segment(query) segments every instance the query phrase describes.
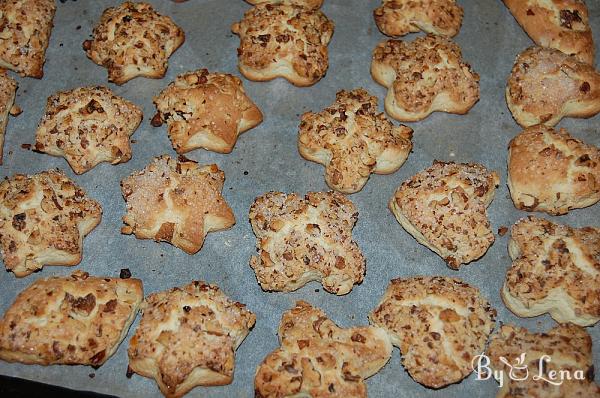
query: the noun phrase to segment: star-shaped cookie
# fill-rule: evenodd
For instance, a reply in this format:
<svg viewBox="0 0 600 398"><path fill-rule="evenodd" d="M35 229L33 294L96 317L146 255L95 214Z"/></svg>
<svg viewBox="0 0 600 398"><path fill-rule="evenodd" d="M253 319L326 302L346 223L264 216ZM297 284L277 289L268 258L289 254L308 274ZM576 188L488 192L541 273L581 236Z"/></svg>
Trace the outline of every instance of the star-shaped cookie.
<svg viewBox="0 0 600 398"><path fill-rule="evenodd" d="M403 36L409 33L423 31L427 33L452 37L458 34L462 24L463 14L463 10L461 6L456 4L456 0L383 0L381 6L374 10L374 15L375 21L380 31L384 34L390 36Z"/></svg>
<svg viewBox="0 0 600 398"><path fill-rule="evenodd" d="M458 279L435 276L392 280L381 301L369 316L370 322L385 329L389 333L392 343L399 348L402 354L402 363L414 380L430 388L441 388L460 381L473 372L472 363L473 358L484 350L488 338L494 328L496 313L487 300L482 297L478 289Z"/></svg>
<svg viewBox="0 0 600 398"><path fill-rule="evenodd" d="M225 175L215 164L200 166L195 162L181 157L177 160L166 155L162 155L154 159L146 168L127 177L121 183L121 189L127 205L127 213L123 218L124 225L120 231L124 234L134 234L139 239L151 239L168 242L190 254L194 254L200 250L208 232L226 229L234 225L235 219L232 211L221 194Z"/></svg>
<svg viewBox="0 0 600 398"><path fill-rule="evenodd" d="M328 68L328 51L327 46L333 34L334 25L319 9L310 9L296 5L278 4L259 4L246 12L242 20L232 26L232 31L240 37L240 45L238 49L238 66L241 73L250 80L259 81L267 81L279 77L283 77L297 86L310 86L319 81L325 74Z"/></svg>
<svg viewBox="0 0 600 398"><path fill-rule="evenodd" d="M202 148L222 153L227 153L231 152L240 134L258 125L262 120L262 113L246 94L240 79L230 74L210 73L205 69L195 71L182 74L158 95L153 99L159 113L152 119L152 124L158 126L165 120L168 126L168 133L174 148L180 154L185 153L197 148Z"/></svg>
<svg viewBox="0 0 600 398"><path fill-rule="evenodd" d="M378 372L389 360L393 348L389 338L382 328L371 326L341 328L328 318L324 312L303 301L298 301L295 307L283 314L278 332L281 347L270 353L260 364L255 376L255 396L263 398L273 398L299 396L322 397L346 397L367 398L367 390L364 380Z"/></svg>
<svg viewBox="0 0 600 398"><path fill-rule="evenodd" d="M75 173L80 174L87 172L101 162L107 162L114 164L126 162L131 159L130 137L138 127L142 119L142 112L140 108L132 103L116 95L109 88L98 86L96 87L83 87L57 93L48 98L47 102L46 111L37 129L36 137L35 150L56 156L64 157Z"/></svg>
<svg viewBox="0 0 600 398"><path fill-rule="evenodd" d="M103 12L99 24L94 28L92 40L86 40L83 44L83 48L90 59L97 64L108 68L108 81L121 85L134 78L140 76L151 78L161 78L166 74L168 58L182 45L185 40L184 32L174 22L170 17L158 14L150 4L142 2L136 3L128 1L116 7L110 7Z"/></svg>
<svg viewBox="0 0 600 398"><path fill-rule="evenodd" d="M257 242L258 255L251 258L250 263L262 288L269 291L294 291L311 281L320 281L326 291L340 295L347 294L355 284L362 282L365 272L365 260L359 247L352 239L352 230L358 218L358 212L353 203L343 195L336 192L310 192L304 198L294 193L270 192L256 198L250 209L249 217Z"/></svg>
<svg viewBox="0 0 600 398"><path fill-rule="evenodd" d="M308 112L302 115L298 141L299 152L305 158L326 166L325 179L329 187L343 193L354 193L360 191L366 183L371 173L382 174L389 174L398 170L406 160L412 148L411 138L413 130L405 126L396 127L377 109L378 103L376 98L363 89L357 89L350 91L343 90L337 93L335 103L318 113Z"/></svg>
<svg viewBox="0 0 600 398"><path fill-rule="evenodd" d="M143 316L128 348L129 366L132 371L143 376L155 379L162 393L169 398L181 397L196 386L210 386L225 385L232 382L234 373L235 351L246 337L255 323L256 317L244 305L229 298L216 286L200 281L194 281L184 287L151 294L144 301L142 305Z"/></svg>
<svg viewBox="0 0 600 398"><path fill-rule="evenodd" d="M19 277L27 276L46 265L76 265L81 261L82 255L83 238L100 223L102 211L99 203L87 197L84 191L59 170L52 170L29 176L17 174L0 182L0 241L5 267Z"/></svg>
<svg viewBox="0 0 600 398"><path fill-rule="evenodd" d="M263 4L277 4L296 5L304 7L310 9L317 9L321 7L324 1L325 0L245 0L250 4L254 5Z"/></svg>
<svg viewBox="0 0 600 398"><path fill-rule="evenodd" d="M479 99L479 75L472 70L469 64L463 61L460 47L449 39L441 36L427 35L410 42L395 40L388 40L377 45L373 53L371 73L376 82L388 88L388 92L385 101L385 110L392 117L400 121L419 121L436 111L458 114L466 114Z"/></svg>
<svg viewBox="0 0 600 398"><path fill-rule="evenodd" d="M600 112L600 73L590 65L579 61L573 56L566 55L555 49L539 47L530 47L517 57L511 72L506 89L506 98L508 106L516 122L523 127L527 127L539 124L554 126L564 117L589 118Z"/></svg>
<svg viewBox="0 0 600 398"><path fill-rule="evenodd" d="M53 20L56 9L56 0L2 0L0 4L0 68L5 68L18 73L24 77L42 78L45 59L45 53L48 46L53 25Z"/></svg>
<svg viewBox="0 0 600 398"><path fill-rule="evenodd" d="M544 125L535 125L524 130L510 142L508 160L508 184L513 202L518 209L529 211L542 211L555 215L565 214L572 209L582 208L593 205L600 200L600 149L575 138L565 128L558 131Z"/></svg>
<svg viewBox="0 0 600 398"><path fill-rule="evenodd" d="M461 266L482 257L495 240L491 230L486 210L494 198L495 188L499 183L499 177L496 172L487 170L483 165L435 161L431 167L415 175L410 179L402 183L389 202L389 208L406 231L410 233L416 240L442 257L450 268L457 269Z"/></svg>
<svg viewBox="0 0 600 398"><path fill-rule="evenodd" d="M569 322L583 326L591 326L600 320L600 297L597 290L600 285L600 228L591 227L575 228L531 216L520 220L512 228L508 251L514 263L507 272L506 278L502 291L502 297L508 308L516 314L523 317L532 317L548 313L557 321L561 323Z"/></svg>
<svg viewBox="0 0 600 398"><path fill-rule="evenodd" d="M14 103L17 87L16 81L7 74L6 71L0 71L0 165L2 165L3 155L3 150L4 142L9 116Z"/></svg>

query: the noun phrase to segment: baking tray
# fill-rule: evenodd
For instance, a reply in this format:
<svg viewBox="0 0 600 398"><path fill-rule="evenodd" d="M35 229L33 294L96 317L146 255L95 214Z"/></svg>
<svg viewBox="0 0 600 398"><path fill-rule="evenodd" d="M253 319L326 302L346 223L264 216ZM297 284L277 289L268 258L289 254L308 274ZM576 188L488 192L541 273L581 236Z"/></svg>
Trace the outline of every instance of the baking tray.
<svg viewBox="0 0 600 398"><path fill-rule="evenodd" d="M493 230L510 225L528 213L515 210L506 187L507 144L520 130L507 109L504 97L505 83L516 55L532 43L499 0L459 0L465 11L463 27L455 40L461 45L465 58L481 76L481 101L465 116L436 113L422 122L409 124L415 131L413 152L399 172L386 176L373 176L361 192L349 196L361 212L353 234L368 260L365 281L342 298L325 292L317 282L290 294L262 292L248 263L255 250L255 239L246 216L255 197L267 191L301 192L326 190L323 166L302 160L296 146L299 116L309 110L319 111L334 101L337 90L363 87L383 101L386 90L374 82L369 73L371 51L384 37L373 23L372 12L380 0L326 0L322 11L336 23L335 33L329 46L330 66L327 75L312 88L296 88L282 79L261 83L244 80L246 91L266 115L263 124L241 136L231 154L223 155L197 149L186 156L201 163L215 163L226 172L224 194L238 221L231 230L209 234L201 251L192 257L171 246L120 234L125 205L119 186L120 179L146 166L152 158L163 153L174 155L165 127L153 128L149 122L155 110L151 99L181 72L202 68L236 74L238 38L230 32L230 25L239 20L250 5L241 0L192 0L179 4L165 0L149 0L159 12L169 15L186 31L186 42L170 59L167 76L161 80L138 78L120 87L107 83L106 70L89 61L81 47L106 7L117 5L119 1L96 0L59 2L42 80L19 78L17 102L25 112L9 121L2 177L60 167L104 207L102 223L85 239L82 263L76 267L50 267L20 280L9 273L0 273L0 312L4 312L19 292L39 277L69 274L77 268L98 275L118 276L120 268L129 268L134 276L143 280L146 294L185 284L196 278L218 284L228 296L247 304L257 317L256 325L237 352L234 383L221 387L198 387L187 395L191 397L253 397L253 373L264 357L278 346L276 331L282 313L301 298L319 306L340 326L366 325L368 312L374 308L392 278L416 275L451 275L479 287L497 310L499 322L512 322L536 330L545 330L556 324L548 315L527 320L515 317L501 302L499 292L510 261L507 251L508 234L497 238L485 257L456 271L449 270L441 259L404 232L386 206L397 185L431 164L434 159L482 163L499 172L502 182L488 211ZM20 145L34 142L35 129L44 111L46 98L58 90L102 83L143 108L144 120L133 137L133 159L118 166L102 164L82 176L74 175L64 160L26 150ZM98 370L82 366L30 366L0 362L0 374L123 397L160 397L155 381L135 375L126 379L128 341L139 321L139 316L123 344L109 361ZM494 381L479 381L472 375L458 384L437 391L428 389L413 381L401 365L399 352L396 348L389 363L367 382L370 397L494 397L499 387ZM567 119L560 124L577 137L600 146L600 116L589 120ZM600 223L600 204L559 217L541 216L576 226ZM590 18L596 39L600 41L600 2L589 0ZM596 369L600 367L600 325L588 329L593 338Z"/></svg>

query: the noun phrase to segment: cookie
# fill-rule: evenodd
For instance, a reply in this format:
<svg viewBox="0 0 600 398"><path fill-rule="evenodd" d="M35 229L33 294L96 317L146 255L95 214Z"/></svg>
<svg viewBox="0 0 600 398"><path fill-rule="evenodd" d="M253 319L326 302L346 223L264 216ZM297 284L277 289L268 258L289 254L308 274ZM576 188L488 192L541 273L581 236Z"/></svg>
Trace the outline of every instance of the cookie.
<svg viewBox="0 0 600 398"><path fill-rule="evenodd" d="M55 0L3 0L0 4L0 68L5 68L18 73L23 77L42 78L45 59L45 53L49 43L56 7Z"/></svg>
<svg viewBox="0 0 600 398"><path fill-rule="evenodd" d="M358 212L353 203L343 195L336 192L310 192L303 198L296 193L269 192L256 198L250 209L249 216L253 231L257 239L257 249L258 255L251 258L250 263L263 290L288 292L296 290L312 281L319 281L326 291L340 295L347 294L357 284L362 282L365 272L365 259L357 244L352 238L352 230L358 218Z"/></svg>
<svg viewBox="0 0 600 398"><path fill-rule="evenodd" d="M87 197L86 193L60 170L49 170L30 176L17 174L0 182L0 241L2 256L6 269L13 272L18 277L24 277L40 269L45 265L61 265L70 266L77 265L82 259L83 238L101 222L102 209L99 203Z"/></svg>
<svg viewBox="0 0 600 398"><path fill-rule="evenodd" d="M371 326L341 328L328 318L323 311L303 301L297 301L295 307L283 314L278 332L281 347L270 353L258 367L255 377L255 397L262 398L297 397L301 396L320 397L367 397L367 390L364 380L378 372L388 361L391 356L392 346L389 338L382 328Z"/></svg>
<svg viewBox="0 0 600 398"><path fill-rule="evenodd" d="M452 37L458 34L461 26L464 12L462 7L457 4L455 0L383 0L381 5L374 10L374 18L377 26L382 33L388 36L403 36L409 33L422 31L437 35Z"/></svg>
<svg viewBox="0 0 600 398"><path fill-rule="evenodd" d="M6 71L0 71L0 165L2 165L3 155L3 149L6 130L10 113L14 103L17 87L16 81L7 74Z"/></svg>
<svg viewBox="0 0 600 398"><path fill-rule="evenodd" d="M427 35L410 42L395 40L388 40L378 44L373 53L371 68L371 74L376 82L388 88L385 104L385 110L392 117L400 121L420 121L436 111L458 114L466 114L479 99L479 75L472 70L469 64L463 61L460 47L449 39L441 36Z"/></svg>
<svg viewBox="0 0 600 398"><path fill-rule="evenodd" d="M156 158L144 169L133 174L121 181L121 190L127 206L127 213L123 218L124 225L120 231L124 234L133 234L139 239L151 239L168 242L189 254L194 254L200 250L208 232L226 229L234 225L235 219L232 211L221 194L225 177L224 173L214 164L202 166L193 161L183 158L175 160L165 154Z"/></svg>
<svg viewBox="0 0 600 398"><path fill-rule="evenodd" d="M240 37L240 45L238 49L238 67L240 71L247 79L257 81L267 81L282 76L296 86L310 86L319 81L325 74L328 68L328 51L327 46L333 34L334 24L318 9L309 9L297 5L277 4L259 4L246 12L242 20L232 26L232 31Z"/></svg>
<svg viewBox="0 0 600 398"><path fill-rule="evenodd" d="M240 133L244 132L260 124L263 118L260 110L245 93L241 80L233 75L218 73L210 73L205 69L179 75L174 82L170 83L154 100L158 113L152 120L153 126L159 126L165 120L168 126L168 133L174 148L180 154L185 153L197 148L202 148L221 153L230 153L234 146Z"/></svg>
<svg viewBox="0 0 600 398"><path fill-rule="evenodd" d="M35 150L55 156L64 157L75 173L80 174L87 172L101 162L108 162L112 164L127 162L132 156L129 139L139 125L142 119L142 112L140 108L132 103L116 95L109 88L98 86L96 87L83 87L57 93L48 98L47 102L46 111L37 129L36 137Z"/></svg>
<svg viewBox="0 0 600 398"><path fill-rule="evenodd" d="M119 85L123 84L132 79L141 76L151 78L161 78L165 75L167 68L167 60L185 41L184 31L169 17L158 14L150 4L142 2L136 3L127 1L116 7L107 8L103 13L98 25L94 28L92 40L86 40L83 44L83 48L90 59L97 64L107 68L109 81Z"/></svg>
<svg viewBox="0 0 600 398"><path fill-rule="evenodd" d="M254 5L263 4L278 4L295 5L304 7L310 9L318 9L323 5L324 0L245 0L250 4Z"/></svg>
<svg viewBox="0 0 600 398"><path fill-rule="evenodd" d="M543 125L537 125L527 128L512 140L509 145L508 166L508 184L513 202L518 209L529 211L542 211L555 215L567 214L570 210L590 206L600 201L600 149L575 138L565 129L558 131Z"/></svg>
<svg viewBox="0 0 600 398"><path fill-rule="evenodd" d="M600 73L591 66L578 60L573 56L566 55L555 49L539 47L531 47L517 56L509 78L506 90L506 98L508 106L516 122L523 127L527 127L539 124L554 126L564 117L589 118L600 112Z"/></svg>
<svg viewBox="0 0 600 398"><path fill-rule="evenodd" d="M360 191L366 183L371 173L382 174L389 174L398 170L406 160L412 148L411 138L413 130L405 126L395 127L382 113L378 112L378 100L362 88L349 91L343 90L337 93L335 103L318 113L308 112L302 115L299 131L298 146L300 154L306 159L325 165L325 179L329 187L343 193L354 193Z"/></svg>
<svg viewBox="0 0 600 398"><path fill-rule="evenodd" d="M521 398L533 397L556 398L585 398L600 397L600 387L594 381L594 369L592 355L592 338L583 328L570 324L556 326L545 333L534 333L522 327L506 324L492 337L487 353L491 362L491 368L502 373L503 384L495 398ZM567 372L571 378L567 379Z"/></svg>
<svg viewBox="0 0 600 398"><path fill-rule="evenodd" d="M514 262L507 272L502 292L502 298L509 309L517 315L523 317L532 317L548 313L558 322L563 323L569 322L583 326L591 326L600 320L600 296L597 291L600 284L600 228L591 227L575 228L532 216L520 220L512 227L509 245L509 254Z"/></svg>
<svg viewBox="0 0 600 398"><path fill-rule="evenodd" d="M370 322L385 329L390 336L392 343L400 349L402 356L402 364L414 380L430 388L440 388L459 382L472 372L471 364L474 357L483 351L489 336L494 329L496 312L481 295L478 289L458 279L438 276L393 279L379 304L369 315Z"/></svg>
<svg viewBox="0 0 600 398"><path fill-rule="evenodd" d="M154 378L162 393L167 397L180 397L197 386L210 386L225 385L233 382L235 351L245 338L255 323L256 317L240 303L230 299L216 286L200 281L194 281L183 287L152 294L147 297L142 305L143 316L130 344L128 351L130 370L145 377Z"/></svg>
<svg viewBox="0 0 600 398"><path fill-rule="evenodd" d="M138 307L143 299L142 282L138 279L123 279L103 277L94 277L85 272L75 271L71 276L46 278L37 280L19 294L0 321L0 359L11 362L44 365L59 364L100 366L114 354L136 316Z"/></svg>
<svg viewBox="0 0 600 398"><path fill-rule="evenodd" d="M478 259L483 256L494 241L494 236L491 230L486 210L494 198L495 190L499 183L499 175L478 164L471 164L435 161L431 167L415 175L410 179L402 183L389 202L389 208L403 228L408 232L420 243L426 246L444 259L450 268L459 269L461 265Z"/></svg>
<svg viewBox="0 0 600 398"><path fill-rule="evenodd" d="M587 6L583 0L556 0L552 1L540 0L502 0L506 6L525 31L537 45L556 49L568 55L573 55L580 61L592 65L594 64L595 51Z"/></svg>

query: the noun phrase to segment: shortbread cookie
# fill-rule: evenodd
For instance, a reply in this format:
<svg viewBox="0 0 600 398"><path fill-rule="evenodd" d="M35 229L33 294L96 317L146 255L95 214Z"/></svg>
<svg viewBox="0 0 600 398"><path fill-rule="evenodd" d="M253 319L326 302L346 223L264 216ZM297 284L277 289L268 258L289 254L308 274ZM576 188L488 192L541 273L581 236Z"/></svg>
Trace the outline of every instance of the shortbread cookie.
<svg viewBox="0 0 600 398"><path fill-rule="evenodd" d="M12 178L3 180L0 186L0 241L3 260L6 268L18 277L26 276L46 265L60 265L71 266L76 265L81 261L82 255L83 238L100 223L102 211L99 203L87 197L86 193L61 171L56 169L29 176L16 173Z"/></svg>
<svg viewBox="0 0 600 398"><path fill-rule="evenodd" d="M205 69L181 74L153 100L158 112L152 120L153 126L159 126L163 121L167 122L169 136L175 150L179 153L185 153L197 148L202 148L222 153L227 153L231 152L237 140L238 135L258 125L262 120L262 113L246 94L240 79L230 74L210 73Z"/></svg>
<svg viewBox="0 0 600 398"><path fill-rule="evenodd" d="M333 34L334 24L319 10L313 10L296 5L278 4L260 4L246 12L243 19L232 26L232 31L240 37L240 45L238 49L238 66L240 71L246 78L256 81L267 81L279 77L283 77L297 86L309 86L315 84L324 76L328 68L328 51L327 46Z"/></svg>
<svg viewBox="0 0 600 398"><path fill-rule="evenodd" d="M151 239L168 242L189 254L194 254L200 250L208 232L230 228L235 222L233 212L221 194L225 177L224 173L214 164L202 166L193 161L183 158L176 160L164 155L154 159L144 170L134 173L121 182L122 193L127 203L127 213L123 218L124 225L120 231L124 234L134 234L139 239Z"/></svg>
<svg viewBox="0 0 600 398"><path fill-rule="evenodd" d="M352 239L352 230L358 218L357 209L351 201L341 194L334 192L310 192L304 198L294 193L270 192L256 198L250 209L249 217L257 242L258 255L251 258L250 263L262 288L268 291L294 291L312 281L319 281L326 291L340 295L347 294L357 284L362 282L365 272L365 260L359 247Z"/></svg>
<svg viewBox="0 0 600 398"><path fill-rule="evenodd" d="M487 353L493 370L502 372L503 384L495 398L596 398L600 397L600 387L594 381L594 369L592 355L592 341L590 336L583 328L569 324L556 326L545 333L533 333L522 327L506 324L492 337ZM570 374L570 379L566 378L566 373Z"/></svg>
<svg viewBox="0 0 600 398"><path fill-rule="evenodd" d="M496 312L480 294L479 290L458 279L434 276L392 280L379 304L369 315L370 322L385 329L390 336L392 343L400 349L402 356L402 363L414 380L430 388L441 388L460 381L469 375L472 371L471 363L474 357L483 351L488 338L494 328Z"/></svg>
<svg viewBox="0 0 600 398"><path fill-rule="evenodd" d="M2 165L4 140L5 138L7 123L8 125L9 114L14 103L17 87L16 81L7 74L6 71L0 71L0 165Z"/></svg>
<svg viewBox="0 0 600 398"><path fill-rule="evenodd" d="M419 173L401 184L389 202L389 207L402 227L418 241L442 257L450 268L457 269L461 266L482 257L495 240L491 230L486 210L494 198L495 190L499 183L498 173L489 170L480 164L448 163L435 161L431 167Z"/></svg>
<svg viewBox="0 0 600 398"><path fill-rule="evenodd" d="M56 7L55 0L2 0L0 4L0 67L12 70L24 77L42 78L45 59L45 53L49 43Z"/></svg>
<svg viewBox="0 0 600 398"><path fill-rule="evenodd" d="M573 55L580 61L593 65L595 53L592 32L589 23L589 16L587 6L583 0L502 0L517 21L537 45L554 48L568 55Z"/></svg>
<svg viewBox="0 0 600 398"><path fill-rule="evenodd" d="M506 90L506 98L508 106L515 120L523 127L527 127L538 124L554 126L564 117L588 118L600 112L600 73L591 66L579 61L575 57L566 55L557 50L540 47L531 47L523 52L517 57L509 78Z"/></svg>
<svg viewBox="0 0 600 398"><path fill-rule="evenodd" d="M416 121L424 119L433 112L439 111L457 114L466 114L479 99L479 75L471 70L471 66L463 61L460 47L449 39L441 36L426 35L411 42L389 40L378 44L373 53L371 73L376 82L388 88L385 104L386 112L395 119L402 121Z"/></svg>
<svg viewBox="0 0 600 398"><path fill-rule="evenodd" d="M511 140L509 147L508 162L508 184L513 202L518 209L530 211L542 211L555 215L565 214L572 209L587 207L592 205L600 200L600 148L587 144L571 136L565 128L557 132L551 127L538 125L528 128Z"/></svg>
<svg viewBox="0 0 600 398"><path fill-rule="evenodd" d="M302 115L298 141L299 152L304 158L321 164L325 166L325 179L329 187L344 193L354 193L360 191L366 183L371 173L382 174L389 174L398 170L406 160L412 148L411 141L413 130L403 125L396 127L377 109L378 99L362 89L356 89L350 92L343 90L337 93L335 103L318 113L308 112Z"/></svg>
<svg viewBox="0 0 600 398"><path fill-rule="evenodd" d="M132 103L116 95L109 88L97 86L77 88L72 90L58 92L47 99L46 112L37 128L35 150L56 156L64 157L75 173L80 174L87 172L101 162L107 162L114 164L126 162L131 159L130 137L138 127L142 119L142 112L140 108Z"/></svg>
<svg viewBox="0 0 600 398"><path fill-rule="evenodd" d="M324 1L325 0L245 0L249 3L253 5L264 4L278 4L295 5L304 7L310 9L317 9L321 7Z"/></svg>
<svg viewBox="0 0 600 398"><path fill-rule="evenodd" d="M509 251L513 263L507 272L506 278L502 291L502 298L510 310L521 317L532 317L548 313L558 322L563 323L569 322L583 326L591 326L600 320L600 297L599 293L600 279L600 228L589 227L575 228L531 216L520 220L512 227Z"/></svg>
<svg viewBox="0 0 600 398"><path fill-rule="evenodd" d="M270 353L258 367L255 377L255 396L263 398L298 397L342 397L367 398L367 390L364 380L378 372L388 361L391 356L392 346L389 338L382 328L371 326L341 328L328 318L324 312L303 301L298 301L295 307L283 314L278 332L281 347Z"/></svg>
<svg viewBox="0 0 600 398"><path fill-rule="evenodd" d="M108 80L120 85L136 77L161 78L165 75L167 68L167 60L185 41L184 32L174 22L170 17L158 14L150 4L142 2L136 3L128 1L118 6L106 9L103 13L99 23L93 30L93 39L84 41L83 47L88 57L95 63L108 68Z"/></svg>
<svg viewBox="0 0 600 398"><path fill-rule="evenodd" d="M128 349L129 366L132 371L146 377L153 378L163 394L167 397L180 397L198 385L207 386L225 385L233 382L235 351L245 338L255 323L256 317L240 303L229 299L217 286L207 284L201 281L194 281L186 286L152 294L147 297L142 305L143 316Z"/></svg>
<svg viewBox="0 0 600 398"><path fill-rule="evenodd" d="M455 0L383 0L381 6L374 10L374 15L375 21L380 31L384 34L390 36L403 36L409 33L422 31L433 34L451 37L457 35L462 24L463 14L463 8L457 4Z"/></svg>
<svg viewBox="0 0 600 398"><path fill-rule="evenodd" d="M139 279L125 279L89 276L86 272L76 271L70 276L39 279L19 294L0 322L0 359L11 362L45 365L59 364L100 366L111 357L127 334L129 328L136 316L138 308L143 298L142 283Z"/></svg>

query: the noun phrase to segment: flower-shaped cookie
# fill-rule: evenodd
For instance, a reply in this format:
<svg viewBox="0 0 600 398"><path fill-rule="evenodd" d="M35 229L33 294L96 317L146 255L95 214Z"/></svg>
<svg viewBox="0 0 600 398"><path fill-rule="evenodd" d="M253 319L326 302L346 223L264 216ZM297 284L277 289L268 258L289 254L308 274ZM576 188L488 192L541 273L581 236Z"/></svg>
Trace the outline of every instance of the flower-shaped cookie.
<svg viewBox="0 0 600 398"><path fill-rule="evenodd" d="M159 126L163 120L167 122L169 136L175 150L180 154L185 153L197 148L202 148L222 153L227 153L231 152L240 134L258 125L262 120L262 114L258 108L245 93L241 80L231 74L209 73L206 69L180 74L174 82L170 83L154 100L158 113L152 120L153 126Z"/></svg>
<svg viewBox="0 0 600 398"><path fill-rule="evenodd" d="M341 328L328 318L323 311L303 301L298 301L295 307L283 314L278 332L281 347L270 353L258 367L255 377L255 389L257 398L274 398L298 396L323 397L344 397L367 398L367 391L364 380L378 372L389 360L393 348L389 338L383 329L372 326Z"/></svg>
<svg viewBox="0 0 600 398"><path fill-rule="evenodd" d="M362 89L356 89L352 91L341 91L337 93L335 103L318 113L309 112L302 115L298 141L299 152L305 158L326 166L325 180L331 188L344 193L352 193L360 191L366 183L371 173L382 174L389 174L398 170L406 160L412 148L412 129L405 126L395 127L377 108L377 98Z"/></svg>
<svg viewBox="0 0 600 398"><path fill-rule="evenodd" d="M328 51L327 46L333 34L334 24L319 10L313 10L296 5L276 4L260 4L247 11L242 20L232 26L232 31L240 37L240 45L238 49L239 70L248 80L263 81L271 80L277 77L283 77L295 85L300 86L310 86L319 81L325 74L328 68Z"/></svg>
<svg viewBox="0 0 600 398"><path fill-rule="evenodd" d="M471 66L463 61L460 47L449 39L441 36L426 35L411 42L389 40L378 44L373 53L371 73L376 82L388 88L388 92L385 101L385 109L388 114L399 121L416 121L424 119L433 112L438 111L459 114L466 114L479 99L479 75L471 70Z"/></svg>
<svg viewBox="0 0 600 398"><path fill-rule="evenodd" d="M462 24L463 12L462 7L456 4L456 0L383 0L382 5L374 10L374 15L375 21L380 31L386 35L391 36L403 36L409 33L422 31L433 34L451 37L457 35Z"/></svg>

